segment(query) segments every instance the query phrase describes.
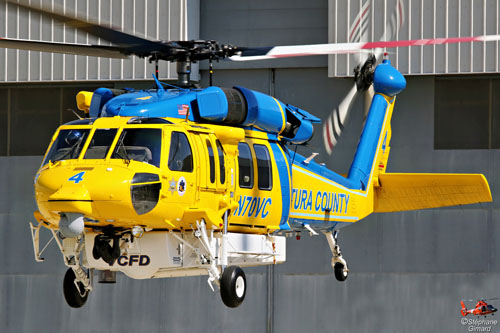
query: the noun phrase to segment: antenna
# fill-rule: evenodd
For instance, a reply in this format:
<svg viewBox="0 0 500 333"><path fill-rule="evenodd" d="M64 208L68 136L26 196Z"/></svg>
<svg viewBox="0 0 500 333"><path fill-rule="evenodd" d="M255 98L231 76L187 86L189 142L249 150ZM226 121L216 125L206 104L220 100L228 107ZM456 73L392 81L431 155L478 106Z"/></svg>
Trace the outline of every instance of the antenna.
<svg viewBox="0 0 500 333"><path fill-rule="evenodd" d="M212 58L209 58L209 86L212 86L213 84L212 80L213 72L213 67Z"/></svg>

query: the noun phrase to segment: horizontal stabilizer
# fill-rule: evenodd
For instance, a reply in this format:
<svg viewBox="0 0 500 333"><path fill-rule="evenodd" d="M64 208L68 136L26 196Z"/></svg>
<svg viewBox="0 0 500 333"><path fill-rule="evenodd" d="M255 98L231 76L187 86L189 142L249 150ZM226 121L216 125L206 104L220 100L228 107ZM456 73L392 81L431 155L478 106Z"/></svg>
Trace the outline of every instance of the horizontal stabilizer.
<svg viewBox="0 0 500 333"><path fill-rule="evenodd" d="M399 173L394 173L390 174L379 174L380 187L376 187L376 194L374 206L374 212L389 212L415 210L420 209L433 208L492 201L490 190L486 178L481 174L421 174Z"/></svg>

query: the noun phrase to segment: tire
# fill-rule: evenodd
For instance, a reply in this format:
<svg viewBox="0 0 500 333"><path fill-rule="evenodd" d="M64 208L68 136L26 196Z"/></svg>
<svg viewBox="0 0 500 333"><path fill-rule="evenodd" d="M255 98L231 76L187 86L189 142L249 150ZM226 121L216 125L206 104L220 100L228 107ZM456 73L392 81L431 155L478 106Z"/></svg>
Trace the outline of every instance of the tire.
<svg viewBox="0 0 500 333"><path fill-rule="evenodd" d="M245 297L246 293L246 279L245 275L243 271L240 267L236 266L228 266L224 271L221 278L220 283L220 287L221 297L224 304L229 307L232 308L238 307L243 301Z"/></svg>
<svg viewBox="0 0 500 333"><path fill-rule="evenodd" d="M88 291L86 291L84 297L81 296L79 291L74 282L75 278L75 274L70 267L66 272L63 283L63 290L65 299L68 305L73 308L80 308L85 304L88 297ZM78 285L81 290L84 290L84 285L80 282L78 282Z"/></svg>
<svg viewBox="0 0 500 333"><path fill-rule="evenodd" d="M337 280L342 282L346 280L348 275L348 272L344 271L345 266L342 263L338 262L334 264L334 273Z"/></svg>

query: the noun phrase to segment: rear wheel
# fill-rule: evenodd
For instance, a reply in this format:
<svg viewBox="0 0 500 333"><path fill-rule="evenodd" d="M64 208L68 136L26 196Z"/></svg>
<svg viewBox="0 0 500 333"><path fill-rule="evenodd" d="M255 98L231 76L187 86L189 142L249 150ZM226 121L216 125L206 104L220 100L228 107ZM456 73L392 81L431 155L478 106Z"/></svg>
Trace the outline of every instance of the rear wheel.
<svg viewBox="0 0 500 333"><path fill-rule="evenodd" d="M337 262L334 266L334 273L337 280L343 282L341 281L345 281L347 279L348 273L347 269L343 263Z"/></svg>
<svg viewBox="0 0 500 333"><path fill-rule="evenodd" d="M221 297L225 305L232 308L238 307L243 301L245 297L246 293L246 279L245 275L243 271L240 267L236 266L228 266L224 271L221 278L220 283L220 287Z"/></svg>
<svg viewBox="0 0 500 333"><path fill-rule="evenodd" d="M69 268L66 273L64 278L63 285L63 290L65 299L69 306L74 308L78 308L82 307L85 303L88 297L88 291L84 289L84 285L80 282L75 282L75 275L73 269Z"/></svg>

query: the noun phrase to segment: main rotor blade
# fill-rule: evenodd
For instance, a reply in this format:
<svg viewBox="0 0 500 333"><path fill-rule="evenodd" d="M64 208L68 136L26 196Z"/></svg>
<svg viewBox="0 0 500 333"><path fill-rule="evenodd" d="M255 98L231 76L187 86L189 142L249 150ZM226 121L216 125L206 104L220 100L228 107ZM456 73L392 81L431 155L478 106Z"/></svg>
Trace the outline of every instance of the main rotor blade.
<svg viewBox="0 0 500 333"><path fill-rule="evenodd" d="M64 13L62 9L58 6L54 6L54 10L43 7L42 8L33 6L27 0L20 0L19 2L12 0L2 0L14 5L32 11L37 12L72 27L117 45L125 49L128 54L134 54L140 56L148 56L152 51L164 49L165 45L160 42L151 41L147 39L128 34L90 21L84 21Z"/></svg>
<svg viewBox="0 0 500 333"><path fill-rule="evenodd" d="M481 35L481 36L441 38L389 41L385 41L358 43L315 44L309 45L278 46L272 47L246 48L240 48L241 54L228 58L233 61L249 61L280 58L308 56L332 54L348 54L362 52L368 52L373 49L402 47L447 44L471 42L477 42L500 41L500 35Z"/></svg>
<svg viewBox="0 0 500 333"><path fill-rule="evenodd" d="M0 37L0 48L8 48L25 50L46 52L67 54L71 54L89 56L102 57L123 59L127 58L122 49L118 47L99 45L73 44L37 41L4 38Z"/></svg>

